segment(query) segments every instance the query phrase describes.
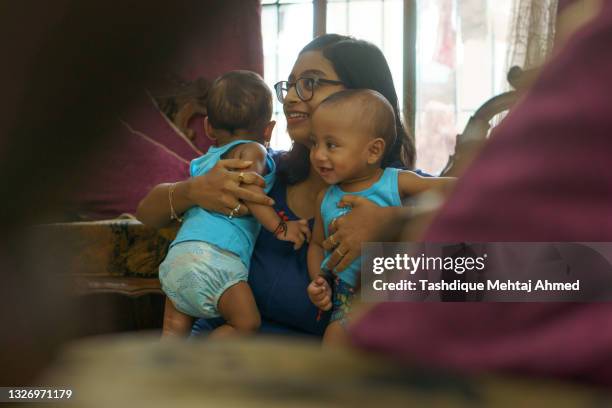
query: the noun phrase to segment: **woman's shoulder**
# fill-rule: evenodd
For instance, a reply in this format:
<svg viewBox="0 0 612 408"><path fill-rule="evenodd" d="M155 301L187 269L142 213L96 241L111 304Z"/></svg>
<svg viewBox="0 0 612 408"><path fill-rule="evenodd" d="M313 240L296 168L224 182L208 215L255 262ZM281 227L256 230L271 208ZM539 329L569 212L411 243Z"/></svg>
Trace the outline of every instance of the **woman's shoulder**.
<svg viewBox="0 0 612 408"><path fill-rule="evenodd" d="M275 150L271 148L267 148L268 155L272 158L277 166L278 166L279 162L282 157L288 153L287 151L281 150Z"/></svg>

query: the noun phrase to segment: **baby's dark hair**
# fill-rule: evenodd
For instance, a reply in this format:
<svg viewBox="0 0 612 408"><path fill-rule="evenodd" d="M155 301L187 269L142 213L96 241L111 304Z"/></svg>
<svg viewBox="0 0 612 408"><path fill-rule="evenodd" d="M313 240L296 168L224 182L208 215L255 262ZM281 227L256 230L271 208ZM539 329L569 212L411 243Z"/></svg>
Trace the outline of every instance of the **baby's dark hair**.
<svg viewBox="0 0 612 408"><path fill-rule="evenodd" d="M235 70L222 75L214 81L208 93L207 108L208 119L211 126L215 129L228 131L231 135L238 130L246 131L257 135L261 133L269 122L272 114L272 93L260 75L254 72L245 70Z"/></svg>
<svg viewBox="0 0 612 408"><path fill-rule="evenodd" d="M340 108L355 115L355 122L359 125L364 127L373 138L381 137L385 142L385 153L383 159L393 147L397 138L396 121L394 111L392 106L384 96L378 92L370 89L348 89L334 93L321 102L316 110L332 107ZM383 161L384 165L388 164Z"/></svg>

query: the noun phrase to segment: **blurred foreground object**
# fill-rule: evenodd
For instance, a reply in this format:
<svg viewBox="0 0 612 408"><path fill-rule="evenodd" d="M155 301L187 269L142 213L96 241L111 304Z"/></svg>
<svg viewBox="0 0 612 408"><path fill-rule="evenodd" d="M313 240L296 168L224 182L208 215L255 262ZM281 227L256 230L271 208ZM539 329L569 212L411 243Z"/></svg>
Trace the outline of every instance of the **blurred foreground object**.
<svg viewBox="0 0 612 408"><path fill-rule="evenodd" d="M579 28L543 68L538 78L525 97L496 129L488 142L457 184L455 189L424 235L423 240L433 242L612 242L612 173L610 169L612 154L612 20L612 2L600 1L600 11L594 19ZM501 372L526 376L555 377L612 387L612 304L608 303L435 303L423 304L407 303L376 304L352 329L353 341L362 348L377 351L395 359L457 370L466 373Z"/></svg>
<svg viewBox="0 0 612 408"><path fill-rule="evenodd" d="M427 407L506 407L529 406L582 407L609 406L612 402L611 396L599 391L553 382L519 380L495 377L460 377L420 368L405 368L391 362L349 350L321 350L319 343L265 338L218 342L162 342L145 336L115 337L81 342L68 349L42 381L47 386L57 385L72 389L75 396L70 406L81 407L168 407L232 406L243 407L302 407L325 406L348 407L387 407L404 406Z"/></svg>
<svg viewBox="0 0 612 408"><path fill-rule="evenodd" d="M223 71L225 62L203 52L193 53L194 46L228 47L215 35L221 32L238 42L235 27L219 17L220 13L244 12L249 13L255 46L260 41L259 2L255 0L182 1L171 4L139 1L124 3L101 1L58 0L51 2L0 2L0 46L7 56L0 65L0 79L4 97L0 118L0 222L4 231L0 243L0 259L3 275L0 315L0 384L5 386L30 384L51 360L60 345L74 334L80 316L90 312L77 309L70 299L71 289L63 267L46 265L35 248L28 246L28 236L22 232L26 226L62 219L71 196L83 181L84 169L96 162L91 158L118 143L121 114L128 111L142 96L146 87L168 72L177 71L191 79L201 75L198 68L205 66L212 70ZM263 58L260 46L246 49L257 70ZM111 159L106 168L121 172L125 179L133 176ZM101 185L86 179L92 191L104 190ZM232 51L228 59L242 58ZM108 200L111 204L120 198L113 196ZM188 60L195 62L188 67L183 63ZM123 185L106 186L112 190Z"/></svg>
<svg viewBox="0 0 612 408"><path fill-rule="evenodd" d="M537 70L524 71L517 66L513 66L507 76L508 81L516 90L510 91L494 96L481 105L470 118L463 132L456 137L455 149L454 153L450 156L446 165L440 175L458 177L471 162L486 141L491 126L490 123L494 116L511 108L532 81L535 75Z"/></svg>

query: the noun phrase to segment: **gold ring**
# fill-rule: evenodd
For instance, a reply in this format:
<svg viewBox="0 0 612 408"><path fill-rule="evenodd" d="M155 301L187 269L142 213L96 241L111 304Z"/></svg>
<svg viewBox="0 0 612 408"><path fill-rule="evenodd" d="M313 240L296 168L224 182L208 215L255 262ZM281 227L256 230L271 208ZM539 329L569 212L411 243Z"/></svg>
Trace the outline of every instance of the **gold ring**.
<svg viewBox="0 0 612 408"><path fill-rule="evenodd" d="M338 246L338 244L335 240L334 235L330 235L328 238L329 241L332 246L334 247Z"/></svg>
<svg viewBox="0 0 612 408"><path fill-rule="evenodd" d="M240 172L239 175L239 182L242 183L244 182L244 172Z"/></svg>
<svg viewBox="0 0 612 408"><path fill-rule="evenodd" d="M346 253L342 253L342 251L340 251L340 248L338 248L334 251L337 253L342 257L343 257L347 254Z"/></svg>
<svg viewBox="0 0 612 408"><path fill-rule="evenodd" d="M237 214L241 207L241 203L238 203L238 204L235 208L231 210L228 216L229 219L231 219Z"/></svg>

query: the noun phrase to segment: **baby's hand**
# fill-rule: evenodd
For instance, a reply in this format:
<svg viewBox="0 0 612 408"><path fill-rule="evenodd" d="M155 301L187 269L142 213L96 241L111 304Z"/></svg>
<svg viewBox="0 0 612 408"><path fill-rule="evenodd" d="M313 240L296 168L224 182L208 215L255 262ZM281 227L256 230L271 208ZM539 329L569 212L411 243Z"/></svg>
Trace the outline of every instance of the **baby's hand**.
<svg viewBox="0 0 612 408"><path fill-rule="evenodd" d="M276 236L278 240L293 242L294 244L294 250L300 249L305 241L308 242L310 241L311 233L307 220L302 219L295 221L287 221L286 223L287 227L286 231L279 231Z"/></svg>
<svg viewBox="0 0 612 408"><path fill-rule="evenodd" d="M332 306L331 298L332 292L331 288L328 283L323 277L319 276L308 285L307 292L309 297L313 304L320 309L324 311L330 310Z"/></svg>

